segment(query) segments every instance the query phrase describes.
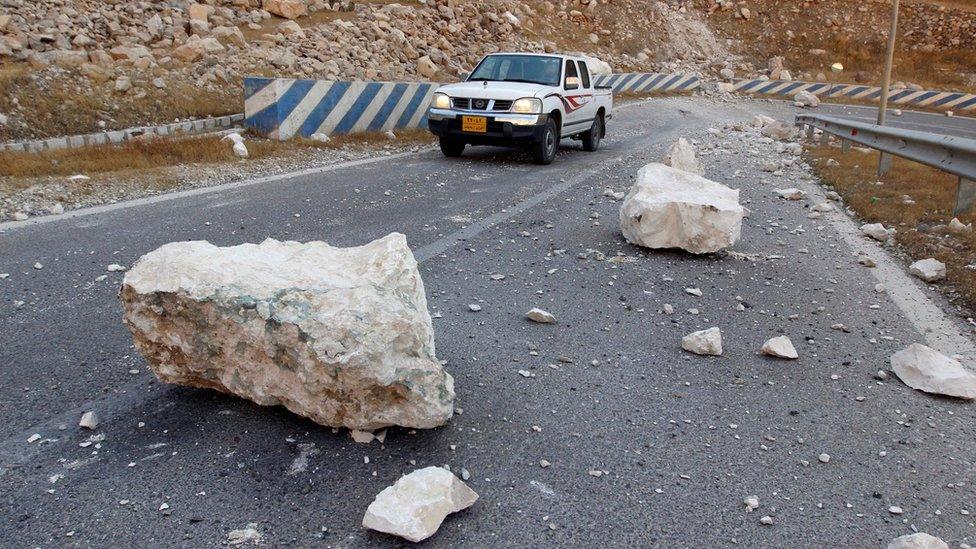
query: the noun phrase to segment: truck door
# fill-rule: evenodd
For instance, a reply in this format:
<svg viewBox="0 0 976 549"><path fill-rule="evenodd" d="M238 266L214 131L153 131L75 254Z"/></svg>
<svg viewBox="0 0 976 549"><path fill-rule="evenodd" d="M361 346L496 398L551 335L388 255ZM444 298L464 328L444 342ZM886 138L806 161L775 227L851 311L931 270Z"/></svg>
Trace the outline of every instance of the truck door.
<svg viewBox="0 0 976 549"><path fill-rule="evenodd" d="M562 136L568 136L584 131L589 128L595 114L593 112L594 105L592 89L585 87L575 60L566 59L563 83L563 104L565 112L565 118L563 122ZM587 84L591 84L588 71L586 76Z"/></svg>

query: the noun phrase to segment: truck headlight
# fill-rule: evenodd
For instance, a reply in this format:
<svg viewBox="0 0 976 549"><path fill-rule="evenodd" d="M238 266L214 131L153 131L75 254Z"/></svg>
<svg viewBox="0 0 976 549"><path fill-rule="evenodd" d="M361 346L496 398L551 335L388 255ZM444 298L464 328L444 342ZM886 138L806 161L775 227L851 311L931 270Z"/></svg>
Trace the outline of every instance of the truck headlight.
<svg viewBox="0 0 976 549"><path fill-rule="evenodd" d="M433 108L442 109L447 109L451 108L451 102L450 97L446 94L438 92L433 95L431 105Z"/></svg>
<svg viewBox="0 0 976 549"><path fill-rule="evenodd" d="M512 106L512 112L523 114L537 114L541 112L542 108L542 100L535 98L522 98L515 101Z"/></svg>

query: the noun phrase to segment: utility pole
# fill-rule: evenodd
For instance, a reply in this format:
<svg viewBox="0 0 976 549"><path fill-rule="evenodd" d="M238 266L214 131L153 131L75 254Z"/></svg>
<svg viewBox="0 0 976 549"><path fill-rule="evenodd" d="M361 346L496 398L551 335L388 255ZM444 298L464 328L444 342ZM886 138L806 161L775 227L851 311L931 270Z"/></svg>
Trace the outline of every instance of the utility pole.
<svg viewBox="0 0 976 549"><path fill-rule="evenodd" d="M895 49L898 24L899 0L892 0L892 9L885 64L882 82L880 103L877 124L882 127L885 124L891 79L893 60ZM889 171L891 164L891 157L885 153L881 153L878 170L878 177L881 177Z"/></svg>

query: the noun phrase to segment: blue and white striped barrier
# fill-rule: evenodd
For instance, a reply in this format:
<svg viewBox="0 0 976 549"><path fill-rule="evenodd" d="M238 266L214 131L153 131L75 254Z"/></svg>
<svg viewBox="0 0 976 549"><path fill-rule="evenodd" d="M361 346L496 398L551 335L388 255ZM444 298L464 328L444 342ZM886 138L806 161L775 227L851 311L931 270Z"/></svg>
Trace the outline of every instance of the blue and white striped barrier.
<svg viewBox="0 0 976 549"><path fill-rule="evenodd" d="M699 88L701 83L699 77L695 75L677 74L643 73L624 73L598 76L595 79L596 84L610 86L614 92L627 92L640 93L678 91L689 92Z"/></svg>
<svg viewBox="0 0 976 549"><path fill-rule="evenodd" d="M880 101L881 88L868 86L844 84L814 83L795 81L765 80L736 80L733 85L734 92L792 97L800 91L806 91L824 99L835 98ZM890 90L889 102L896 105L910 105L948 110L953 109L963 111L976 109L976 95L954 92L903 89L899 88Z"/></svg>
<svg viewBox="0 0 976 549"><path fill-rule="evenodd" d="M423 83L364 82L255 78L245 78L245 126L258 134L274 139L285 140L296 136L309 137L317 133L329 135L426 127L427 108L431 97L439 84Z"/></svg>

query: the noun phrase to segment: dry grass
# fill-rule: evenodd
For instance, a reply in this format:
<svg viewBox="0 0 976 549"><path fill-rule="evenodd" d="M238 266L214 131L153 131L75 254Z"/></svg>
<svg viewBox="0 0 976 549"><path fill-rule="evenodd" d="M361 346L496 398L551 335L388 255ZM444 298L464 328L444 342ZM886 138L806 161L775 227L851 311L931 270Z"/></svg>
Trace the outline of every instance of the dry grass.
<svg viewBox="0 0 976 549"><path fill-rule="evenodd" d="M876 174L878 156L877 152L865 153L855 149L847 153L832 147L819 147L810 151L812 162L824 182L834 187L844 200L865 222L878 222L897 229L896 242L914 260L933 257L947 264L947 280L963 299L970 311L976 309L976 271L965 267L976 262L976 236L972 233L961 235L949 235L945 225L951 220L958 180L953 176L932 168L895 157L892 170L879 183ZM964 223L971 223L976 217L973 210L957 217ZM904 198L907 194L914 203L906 204Z"/></svg>
<svg viewBox="0 0 976 549"><path fill-rule="evenodd" d="M216 136L205 136L177 139L154 139L130 141L116 146L87 147L34 153L0 151L0 176L19 178L43 176L69 176L75 174L95 174L122 171L148 170L165 167L238 161L229 143ZM369 147L391 142L383 133L363 133L344 136L335 136L327 143L301 139L282 142L257 139L246 140L250 160L299 153L310 148L329 149ZM398 145L433 142L433 138L428 130L397 131Z"/></svg>
<svg viewBox="0 0 976 549"><path fill-rule="evenodd" d="M31 78L31 69L22 63L0 65L0 112L11 114L19 112L15 107L15 101L28 109L29 132L18 125L10 124L0 127L0 141L39 138L87 133L97 131L99 121L106 121L110 130L144 125L154 122L169 122L178 118L199 118L243 112L243 89L239 81L219 86L217 90L208 90L186 81L168 81L166 89L157 89L148 81L134 80L135 84L147 93L141 100L115 93L112 82L93 83L91 89L80 89L75 77L59 77L50 82Z"/></svg>

